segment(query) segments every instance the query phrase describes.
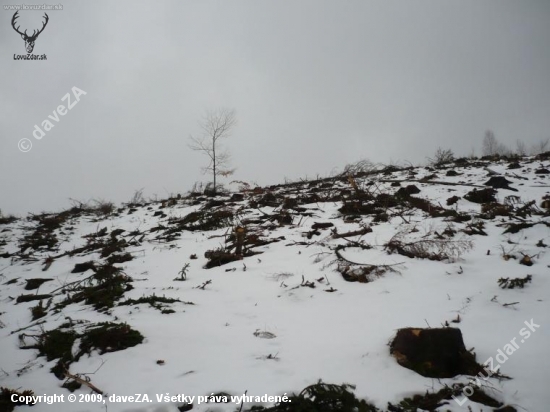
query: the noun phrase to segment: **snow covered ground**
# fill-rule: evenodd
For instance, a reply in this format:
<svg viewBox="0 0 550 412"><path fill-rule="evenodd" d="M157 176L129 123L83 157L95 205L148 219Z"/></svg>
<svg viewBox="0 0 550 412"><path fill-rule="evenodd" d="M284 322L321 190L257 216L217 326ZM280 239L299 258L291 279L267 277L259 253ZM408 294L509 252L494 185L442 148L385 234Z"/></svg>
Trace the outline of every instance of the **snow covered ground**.
<svg viewBox="0 0 550 412"><path fill-rule="evenodd" d="M400 327L459 327L467 349L472 348L481 364L516 338L517 348L499 368L511 380L491 378L482 383L486 393L519 411L543 412L549 410L550 276L550 218L541 203L549 191L549 175L534 173L550 166L550 161L526 159L514 170L505 162L467 164L436 170L421 168L376 173L354 179L358 193L345 178L244 191L242 200L229 194L212 199L194 196L124 208L102 217L90 212L69 214L53 232L58 240L52 245L22 250L23 238L34 232L39 222L28 217L0 226L0 387L32 391L37 395L64 395L64 402L35 404L32 411L91 411L176 412L180 402L157 402L157 395L203 396L222 392L234 395L288 395L318 381L356 384L355 394L382 408L415 394L422 394L459 382L468 384L468 376L445 379L429 379L399 365L390 353L388 344ZM86 378L104 393L104 397L84 396L95 393L85 385L74 392L77 402L68 402L69 390L49 371L59 360L48 361L34 349L19 349L23 344L32 345L40 334L58 328L68 320L78 333L98 322L126 323L145 337L141 344L118 351L86 354L69 365L70 374ZM120 254L131 253L133 260L112 264L132 279L131 288L110 307L97 310L92 305L79 302L55 306L78 293L73 282L92 276L94 272L71 273L76 264L93 261L97 266ZM432 216L416 207L388 206L384 213L341 213L340 208L361 194L393 193L413 183L421 190L415 197L428 200L432 206L473 217L467 222L450 216ZM495 200L510 207L509 216L481 216L481 205L464 199L466 194L489 179L488 169L507 178L517 191L498 189ZM229 236L239 224L256 235L244 249L261 253L205 270L205 252L231 246ZM393 239L406 244L429 239L428 252L441 253L446 241L451 242L450 256L442 261L409 257L395 252L390 254L387 245ZM219 228L211 230L186 230L177 224L193 211L232 211ZM15 303L19 295L54 293L45 316L32 320L31 310L39 301ZM376 265L381 274L363 277L369 282L348 282L337 269L346 267L358 270L363 267L349 262ZM105 227L107 234L95 236L102 242L121 242L121 250L108 254L101 248L70 252L95 242L82 236L97 233ZM147 303L120 305L123 300L154 296L181 300L163 306L175 313L163 313ZM235 411L238 403L195 403L192 411ZM451 401L439 411L495 410L475 403ZM502 289L497 282L499 278L523 278L530 274L533 280L522 288ZM511 223L543 222L513 233L503 233ZM27 278L50 278L37 289L24 290ZM138 403L113 397L146 394L152 402ZM527 339L519 332L530 321L537 325ZM486 235L465 233L478 221ZM369 227L373 230L360 235L333 236ZM532 267L518 263L524 254L532 257ZM174 280L187 262L186 281ZM316 222L334 224L330 228L311 229ZM453 206L446 203L452 195L460 197ZM449 169L457 172L458 176L446 176ZM72 352L79 351L77 339ZM115 229L125 230L112 236Z"/></svg>

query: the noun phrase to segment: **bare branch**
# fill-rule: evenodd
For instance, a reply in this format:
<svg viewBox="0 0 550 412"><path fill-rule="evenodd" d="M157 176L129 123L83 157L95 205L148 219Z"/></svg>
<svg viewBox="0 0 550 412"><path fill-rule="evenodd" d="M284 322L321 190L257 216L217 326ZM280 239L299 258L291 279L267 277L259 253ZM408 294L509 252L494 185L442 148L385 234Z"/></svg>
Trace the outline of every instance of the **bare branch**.
<svg viewBox="0 0 550 412"><path fill-rule="evenodd" d="M63 368L66 370L64 372L66 377L75 381L88 387L93 391L100 395L104 395L104 392L91 383L89 380L81 378L81 377L77 375L71 374L67 368Z"/></svg>

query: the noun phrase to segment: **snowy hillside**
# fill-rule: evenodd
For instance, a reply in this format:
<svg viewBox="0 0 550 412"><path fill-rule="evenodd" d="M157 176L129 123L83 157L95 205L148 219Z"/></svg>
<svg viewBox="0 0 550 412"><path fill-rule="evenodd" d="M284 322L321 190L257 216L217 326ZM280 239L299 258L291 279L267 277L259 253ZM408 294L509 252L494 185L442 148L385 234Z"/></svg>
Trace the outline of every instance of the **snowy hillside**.
<svg viewBox="0 0 550 412"><path fill-rule="evenodd" d="M192 411L236 411L277 404L261 396L290 396L318 382L356 385L350 392L382 411L419 411L402 400L455 387L455 399L441 400L442 406L426 410L451 411L548 411L550 403L547 347L550 343L550 183L550 159L543 157L513 161L465 161L438 168L385 168L360 174L253 189L243 184L240 191L212 197L198 194L101 210L82 206L59 213L0 220L0 387L17 391L33 391L34 395L64 395L56 403L38 402L31 411L96 411L171 412L189 410L192 395ZM492 358L500 373L485 380L477 377L482 389L469 382L473 377L429 378L399 364L389 345L399 329L459 327L466 346L481 364ZM463 391L488 394L499 406L489 406L463 399ZM210 394L228 398L228 403L205 402ZM68 395L76 394L76 402L69 402ZM245 394L254 398L230 399Z"/></svg>

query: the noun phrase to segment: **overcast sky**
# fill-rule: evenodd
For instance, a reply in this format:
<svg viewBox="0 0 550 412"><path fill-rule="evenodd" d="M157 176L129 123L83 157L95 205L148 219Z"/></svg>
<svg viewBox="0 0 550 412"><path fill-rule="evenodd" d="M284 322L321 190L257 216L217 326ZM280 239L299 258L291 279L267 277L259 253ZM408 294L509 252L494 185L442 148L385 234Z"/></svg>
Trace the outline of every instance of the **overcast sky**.
<svg viewBox="0 0 550 412"><path fill-rule="evenodd" d="M200 170L207 158L189 149L189 135L200 135L199 121L206 110L225 106L236 110L238 123L224 145L231 152L236 172L232 178L264 185L330 173L362 157L385 163L424 163L438 146L454 150L457 155L479 154L485 129L493 130L498 140L513 147L518 138L529 144L550 138L550 1L466 0L454 1L282 0L89 1L64 2L62 11L48 10L49 23L37 39L33 54L47 54L47 61L14 60L14 55L26 55L25 43L10 25L14 10L4 10L13 0L0 1L0 210L22 216L29 212L56 211L70 206L69 198L81 200L100 199L127 202L135 190L142 188L147 196L167 197L170 193L187 192L195 182L209 180ZM61 103L74 86L87 93L38 141L32 133ZM43 11L21 11L17 24L31 32L41 26ZM34 145L28 153L18 150L18 142L26 137Z"/></svg>

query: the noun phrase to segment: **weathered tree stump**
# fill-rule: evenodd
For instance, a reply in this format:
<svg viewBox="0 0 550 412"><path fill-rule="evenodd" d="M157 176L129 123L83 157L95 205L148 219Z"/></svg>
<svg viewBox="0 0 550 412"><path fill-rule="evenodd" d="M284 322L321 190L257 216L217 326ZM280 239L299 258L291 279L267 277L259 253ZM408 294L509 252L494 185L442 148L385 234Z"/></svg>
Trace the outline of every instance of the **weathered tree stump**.
<svg viewBox="0 0 550 412"><path fill-rule="evenodd" d="M413 328L405 328L398 331L390 346L390 352L396 359L399 364L416 372L425 377L440 378L449 378L461 374L474 375L483 369L475 360L475 356L466 350L460 329L454 328L435 328L431 329Z"/></svg>

